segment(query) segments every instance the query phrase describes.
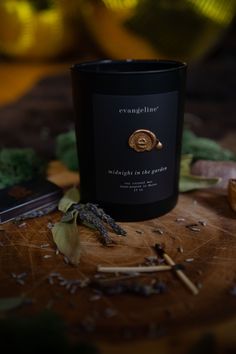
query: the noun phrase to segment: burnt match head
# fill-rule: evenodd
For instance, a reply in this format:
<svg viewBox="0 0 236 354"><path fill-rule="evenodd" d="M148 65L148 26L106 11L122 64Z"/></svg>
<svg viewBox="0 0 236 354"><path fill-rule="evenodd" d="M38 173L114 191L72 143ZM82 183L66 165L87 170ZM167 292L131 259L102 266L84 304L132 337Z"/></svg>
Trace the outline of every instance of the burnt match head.
<svg viewBox="0 0 236 354"><path fill-rule="evenodd" d="M154 248L156 252L159 257L163 258L164 253L165 253L164 249L164 245L159 244L155 244Z"/></svg>

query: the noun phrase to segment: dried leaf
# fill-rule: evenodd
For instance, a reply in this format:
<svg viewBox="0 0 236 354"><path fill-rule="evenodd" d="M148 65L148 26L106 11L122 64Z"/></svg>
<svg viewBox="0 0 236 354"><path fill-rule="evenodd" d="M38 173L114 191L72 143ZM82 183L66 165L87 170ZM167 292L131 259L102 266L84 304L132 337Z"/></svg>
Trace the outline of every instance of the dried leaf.
<svg viewBox="0 0 236 354"><path fill-rule="evenodd" d="M211 187L215 185L221 181L221 178L216 177L214 178L208 178L208 177L192 175L190 171L191 171L191 169L192 155L182 155L181 160L180 176L179 185L179 191L181 192L185 192L197 189L207 188Z"/></svg>
<svg viewBox="0 0 236 354"><path fill-rule="evenodd" d="M74 220L75 216L79 215L78 214L76 210L72 210L72 211L66 213L62 216L61 221L61 222L66 223L75 221Z"/></svg>
<svg viewBox="0 0 236 354"><path fill-rule="evenodd" d="M207 178L191 175L185 175L187 176L182 176L180 177L179 186L179 191L181 192L185 192L198 189L207 188L211 187L217 184L222 179L218 178Z"/></svg>
<svg viewBox="0 0 236 354"><path fill-rule="evenodd" d="M80 199L80 195L79 191L76 187L72 187L74 188L69 189L64 195L60 201L58 207L59 210L65 213L66 213L71 206L78 203Z"/></svg>
<svg viewBox="0 0 236 354"><path fill-rule="evenodd" d="M62 222L60 222L56 223L52 229L53 239L57 246L57 247L61 253L65 255L73 265L78 265L80 260L81 247L80 246L80 238L78 229L76 221L78 213L74 213L74 219L72 223Z"/></svg>
<svg viewBox="0 0 236 354"><path fill-rule="evenodd" d="M7 298L0 298L0 312L2 312L11 310L15 309L19 307L24 304L25 299L22 297L11 297Z"/></svg>
<svg viewBox="0 0 236 354"><path fill-rule="evenodd" d="M236 212L236 179L230 179L228 185L228 200L230 205L232 209L232 210Z"/></svg>
<svg viewBox="0 0 236 354"><path fill-rule="evenodd" d="M181 175L189 175L190 173L191 168L191 164L193 157L193 156L189 154L185 154L181 156L181 166L180 164Z"/></svg>

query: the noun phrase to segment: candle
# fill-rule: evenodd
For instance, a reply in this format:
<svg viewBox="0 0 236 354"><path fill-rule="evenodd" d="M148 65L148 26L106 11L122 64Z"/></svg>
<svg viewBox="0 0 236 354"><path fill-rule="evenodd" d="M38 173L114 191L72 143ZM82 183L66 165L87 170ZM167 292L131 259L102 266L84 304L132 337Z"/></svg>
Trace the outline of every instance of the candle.
<svg viewBox="0 0 236 354"><path fill-rule="evenodd" d="M102 60L98 61L76 64L71 68L74 104L76 115L76 128L81 184L81 201L97 203L116 219L129 221L146 219L159 216L171 210L177 202L181 138L186 64L174 61L156 60L124 60L118 61Z"/></svg>

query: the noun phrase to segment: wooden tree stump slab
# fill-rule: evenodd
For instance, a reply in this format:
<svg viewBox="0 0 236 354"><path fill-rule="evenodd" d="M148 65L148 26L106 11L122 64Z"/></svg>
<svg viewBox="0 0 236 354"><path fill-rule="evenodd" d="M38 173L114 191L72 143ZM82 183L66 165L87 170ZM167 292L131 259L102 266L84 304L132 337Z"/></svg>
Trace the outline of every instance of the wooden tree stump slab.
<svg viewBox="0 0 236 354"><path fill-rule="evenodd" d="M236 314L235 297L230 294L230 288L234 285L236 274L236 247L235 214L230 210L226 197L218 192L206 191L199 191L195 193L180 195L176 209L161 217L143 222L121 223L127 233L126 237L110 234L117 244L112 247L102 246L97 233L83 226L79 226L82 246L81 264L76 268L65 263L62 255L56 255L56 249L47 223L59 221L60 217L59 212L37 219L26 221L24 225L4 224L0 229L0 261L1 297L18 296L22 295L33 300L31 305L21 307L14 313L18 315L36 313L48 307L60 314L74 331L99 339L109 338L114 340L129 337L142 338L153 332L156 337L166 333L172 334L177 331L197 328L202 325L207 325L233 319ZM167 287L167 293L145 297L129 294L96 297L97 293L90 287L79 289L73 294L55 280L53 284L49 284L48 277L53 272L58 272L66 279L93 279L98 265L111 266L133 266L143 264L147 256L156 255L152 247L155 243L164 243L168 254L178 263L184 264L186 273L192 281L201 288L199 295L193 296L172 272L155 273L132 279L128 282L141 282L149 285L154 279L164 282ZM12 274L27 273L24 285L18 284ZM193 231L185 226L197 223L201 231ZM159 234L155 229L162 229L163 235ZM204 220L205 227L198 222ZM178 250L182 246L183 254ZM193 258L189 264L186 260Z"/></svg>

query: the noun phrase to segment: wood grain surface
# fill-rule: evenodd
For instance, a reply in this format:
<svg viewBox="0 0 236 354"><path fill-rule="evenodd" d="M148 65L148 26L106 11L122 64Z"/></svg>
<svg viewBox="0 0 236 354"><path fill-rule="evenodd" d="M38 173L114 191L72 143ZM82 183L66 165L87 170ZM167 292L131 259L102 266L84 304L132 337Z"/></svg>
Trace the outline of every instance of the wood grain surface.
<svg viewBox="0 0 236 354"><path fill-rule="evenodd" d="M11 223L2 225L0 232L0 279L1 283L0 297L21 296L32 299L33 303L13 311L18 315L37 313L46 308L50 308L60 314L67 322L72 333L95 340L105 341L104 352L111 352L111 341L118 341L135 338L141 340L170 336L189 331L193 332L199 328L209 328L231 321L235 327L235 318L236 314L235 297L229 293L236 280L236 248L235 215L229 208L226 197L223 193L211 191L200 191L193 193L180 195L177 207L169 213L161 217L143 222L121 223L127 233L127 237L120 237L110 233L117 244L112 247L102 246L97 233L83 226L79 226L82 245L81 264L77 267L66 264L62 255L55 255L56 248L48 224L60 220L59 212L18 225ZM199 295L193 296L172 272L156 273L125 281L151 284L155 278L167 284L167 293L145 297L126 294L96 297L94 289L89 286L77 290L73 295L56 281L49 285L48 277L53 272L57 272L66 279L93 279L98 265L111 266L131 266L143 264L147 256L156 255L152 248L155 243L164 243L168 254L178 263L184 264L186 273L192 281L201 288ZM18 284L11 273L18 273L27 272L24 285ZM186 226L204 220L206 226L199 224L200 232L193 231ZM162 235L153 231L158 228L164 231ZM231 339L236 347L235 339L232 335ZM183 253L179 252L179 247L183 247ZM190 258L194 259L189 263L185 260ZM178 218L185 219L178 222Z"/></svg>

